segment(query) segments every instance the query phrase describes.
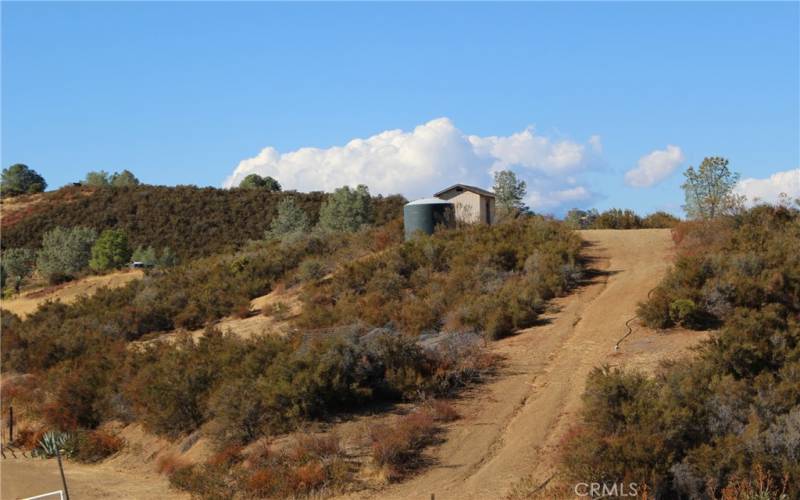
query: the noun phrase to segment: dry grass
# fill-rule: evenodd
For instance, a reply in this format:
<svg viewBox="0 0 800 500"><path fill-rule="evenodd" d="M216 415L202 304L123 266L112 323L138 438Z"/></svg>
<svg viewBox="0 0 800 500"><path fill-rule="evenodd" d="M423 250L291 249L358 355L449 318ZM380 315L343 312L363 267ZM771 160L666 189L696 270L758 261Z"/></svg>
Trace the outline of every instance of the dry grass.
<svg viewBox="0 0 800 500"><path fill-rule="evenodd" d="M441 400L434 400L427 403L427 407L433 415L435 420L441 422L449 422L459 419L460 415L456 409L448 402Z"/></svg>
<svg viewBox="0 0 800 500"><path fill-rule="evenodd" d="M396 418L392 425L382 424L375 424L369 428L369 435L371 443L370 450L370 455L374 465L381 469L386 477L391 480L399 479L408 471L419 465L421 452L423 448L432 442L437 430L434 414L426 409L420 409L406 415Z"/></svg>
<svg viewBox="0 0 800 500"><path fill-rule="evenodd" d="M713 485L709 485L709 497L721 500L781 500L789 498L787 492L789 485L789 478L786 474L779 485L764 469L760 464L756 464L753 470L754 477L749 479L745 478L734 477L727 486L723 488L719 497L715 496Z"/></svg>
<svg viewBox="0 0 800 500"><path fill-rule="evenodd" d="M81 296L94 294L98 290L105 287L110 288L118 288L126 285L131 281L141 278L144 273L140 270L124 270L116 272L97 276L92 276L54 286L38 289L11 299L2 300L2 308L19 316L24 317L35 312L39 305L49 300L71 303L76 301Z"/></svg>
<svg viewBox="0 0 800 500"><path fill-rule="evenodd" d="M173 475L176 471L192 466L188 462L181 458L176 454L172 453L168 453L159 457L156 462L156 472L169 476Z"/></svg>

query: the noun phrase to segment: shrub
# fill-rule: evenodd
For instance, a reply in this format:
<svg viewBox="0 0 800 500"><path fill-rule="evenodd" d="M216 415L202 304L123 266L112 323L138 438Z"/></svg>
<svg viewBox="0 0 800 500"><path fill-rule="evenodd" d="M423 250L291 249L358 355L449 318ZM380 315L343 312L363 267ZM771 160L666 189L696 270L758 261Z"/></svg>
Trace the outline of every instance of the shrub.
<svg viewBox="0 0 800 500"><path fill-rule="evenodd" d="M181 459L176 454L166 454L158 457L156 461L156 473L172 476L175 472L188 467L189 465L187 462Z"/></svg>
<svg viewBox="0 0 800 500"><path fill-rule="evenodd" d="M343 265L329 281L308 284L303 295L303 311L296 321L296 326L317 328L340 325L357 319L372 325L394 324L403 334L417 335L439 329L445 322L485 332L486 338L499 338L519 328L533 324L545 300L564 292L574 285L580 270L578 258L580 240L558 223L535 217L527 217L488 227L468 227L417 238L367 259L356 260Z"/></svg>
<svg viewBox="0 0 800 500"><path fill-rule="evenodd" d="M88 264L94 271L102 271L119 268L124 266L129 262L132 252L129 246L127 237L123 231L119 230L104 230L91 248L91 259Z"/></svg>
<svg viewBox="0 0 800 500"><path fill-rule="evenodd" d="M698 312L698 308L692 300L688 299L677 299L670 304L669 311L670 320L676 324L689 327L691 326L695 326L699 323Z"/></svg>
<svg viewBox="0 0 800 500"><path fill-rule="evenodd" d="M355 231L365 225L372 223L374 219L372 203L367 186L359 185L355 189L345 186L334 191L320 207L319 220L319 225L322 229L332 231Z"/></svg>
<svg viewBox="0 0 800 500"><path fill-rule="evenodd" d="M136 412L146 426L157 433L175 438L182 433L192 431L205 421L205 416L209 394L219 376L219 368L214 361L217 356L225 356L226 348L230 349L230 341L218 334L203 336L197 344L189 337L185 337L179 344L179 348L161 343L146 348L133 359L135 374L125 388L127 396L132 402Z"/></svg>
<svg viewBox="0 0 800 500"><path fill-rule="evenodd" d="M623 210L619 209L610 209L601 213L594 221L592 228L597 229L637 229L642 227L642 219L631 210L627 209Z"/></svg>
<svg viewBox="0 0 800 500"><path fill-rule="evenodd" d="M448 402L440 400L433 400L427 404L436 421L447 422L457 420L460 416L456 409Z"/></svg>
<svg viewBox="0 0 800 500"><path fill-rule="evenodd" d="M41 247L37 256L37 270L53 284L64 277L72 277L87 267L91 256L91 249L97 235L94 229L81 227L69 228L57 227L44 234Z"/></svg>
<svg viewBox="0 0 800 500"><path fill-rule="evenodd" d="M265 316L272 316L275 320L280 321L286 320L289 316L290 311L290 307L285 303L280 301L271 304L269 303L264 305L262 309L262 314Z"/></svg>
<svg viewBox="0 0 800 500"><path fill-rule="evenodd" d="M667 328L673 325L673 320L670 314L670 304L669 297L661 290L657 288L650 299L645 302L640 303L637 308L637 316L647 325L653 328L662 329Z"/></svg>
<svg viewBox="0 0 800 500"><path fill-rule="evenodd" d="M29 249L23 248L11 248L2 253L2 267L9 277L17 283L21 284L23 280L29 277L32 273L34 269L36 258L35 252Z"/></svg>
<svg viewBox="0 0 800 500"><path fill-rule="evenodd" d="M497 340L513 333L513 319L507 311L500 310L496 310L489 313L486 319L484 329L485 337L489 340Z"/></svg>
<svg viewBox="0 0 800 500"><path fill-rule="evenodd" d="M671 214L661 211L659 211L648 215L642 220L642 226L645 228L674 228L681 220Z"/></svg>
<svg viewBox="0 0 800 500"><path fill-rule="evenodd" d="M232 445L227 447L210 457L207 462L209 465L220 466L225 466L229 467L239 462L243 459L242 454L242 447L237 445Z"/></svg>
<svg viewBox="0 0 800 500"><path fill-rule="evenodd" d="M436 430L433 416L425 410L418 410L396 419L394 425L390 428L384 424L376 424L371 427L369 433L371 444L371 458L376 465L387 468L390 477L398 477L414 466L422 449L431 442Z"/></svg>
<svg viewBox="0 0 800 500"><path fill-rule="evenodd" d="M336 436L296 437L284 450L274 451L266 443L262 443L251 452L242 464L238 447L233 455L223 451L224 459L214 457L206 463L179 469L170 478L172 485L203 498L230 498L232 490L246 498L294 498L313 494L324 489L331 493L351 479L352 473L344 459L344 454Z"/></svg>
<svg viewBox="0 0 800 500"><path fill-rule="evenodd" d="M235 306L232 311L233 316L242 319L250 317L253 313L249 301L243 302Z"/></svg>
<svg viewBox="0 0 800 500"><path fill-rule="evenodd" d="M116 453L121 450L125 443L123 439L117 436L98 430L82 432L77 434L76 452L74 458L80 462L91 463L102 460Z"/></svg>
<svg viewBox="0 0 800 500"><path fill-rule="evenodd" d="M298 268L298 276L301 281L306 282L313 282L322 279L327 273L327 269L323 261L317 258L311 258L303 261Z"/></svg>
<svg viewBox="0 0 800 500"><path fill-rule="evenodd" d="M29 427L24 427L16 431L13 442L11 444L16 447L23 448L21 449L31 451L36 448L44 435L46 431L42 428L37 429Z"/></svg>
<svg viewBox="0 0 800 500"><path fill-rule="evenodd" d="M265 234L266 239L279 239L293 234L307 232L310 226L309 219L305 211L295 203L294 198L288 197L281 200L277 206L277 215L272 221L269 229Z"/></svg>
<svg viewBox="0 0 800 500"><path fill-rule="evenodd" d="M87 186L98 187L108 187L110 184L110 174L105 171L101 170L99 171L91 171L86 174L85 179L82 184Z"/></svg>
<svg viewBox="0 0 800 500"><path fill-rule="evenodd" d="M66 431L71 431L79 428L95 428L105 419L113 416L110 403L113 393L113 387L120 374L114 371L115 365L120 362L123 355L115 344L107 344L107 352L93 352L79 362L72 360L63 363L50 373L52 400L43 406L43 416L46 423L53 428Z"/></svg>

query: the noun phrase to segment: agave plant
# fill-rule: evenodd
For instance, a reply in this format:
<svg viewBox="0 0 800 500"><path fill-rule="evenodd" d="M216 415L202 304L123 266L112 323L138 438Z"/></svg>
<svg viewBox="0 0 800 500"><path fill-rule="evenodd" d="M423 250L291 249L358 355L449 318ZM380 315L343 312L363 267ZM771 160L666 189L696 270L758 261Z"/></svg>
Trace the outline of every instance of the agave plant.
<svg viewBox="0 0 800 500"><path fill-rule="evenodd" d="M68 433L52 431L45 433L39 442L38 446L34 452L39 456L46 458L50 458L56 455L57 450L61 450L63 456L71 456L74 446L72 436Z"/></svg>

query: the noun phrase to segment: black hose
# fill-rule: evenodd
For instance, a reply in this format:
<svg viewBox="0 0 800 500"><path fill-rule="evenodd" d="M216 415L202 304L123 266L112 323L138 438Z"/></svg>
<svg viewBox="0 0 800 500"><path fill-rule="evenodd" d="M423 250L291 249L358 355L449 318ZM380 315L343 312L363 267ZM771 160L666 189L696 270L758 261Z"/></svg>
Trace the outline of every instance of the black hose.
<svg viewBox="0 0 800 500"><path fill-rule="evenodd" d="M633 333L633 329L630 325L631 322L639 318L637 314L625 322L625 326L627 330L624 336L617 341L614 347L614 351L618 351L621 343L629 336ZM650 299L652 294L657 287L649 289L647 296L648 300Z"/></svg>

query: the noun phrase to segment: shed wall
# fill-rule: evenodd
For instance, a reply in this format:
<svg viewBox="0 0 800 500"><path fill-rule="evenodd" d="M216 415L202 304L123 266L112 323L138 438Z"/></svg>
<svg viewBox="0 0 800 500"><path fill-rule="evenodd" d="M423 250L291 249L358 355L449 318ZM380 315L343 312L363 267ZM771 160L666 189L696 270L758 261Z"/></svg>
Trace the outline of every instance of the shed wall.
<svg viewBox="0 0 800 500"><path fill-rule="evenodd" d="M495 217L495 201L492 197L483 196L471 191L457 191L453 190L442 194L440 197L454 203L456 220L468 223L494 223Z"/></svg>

